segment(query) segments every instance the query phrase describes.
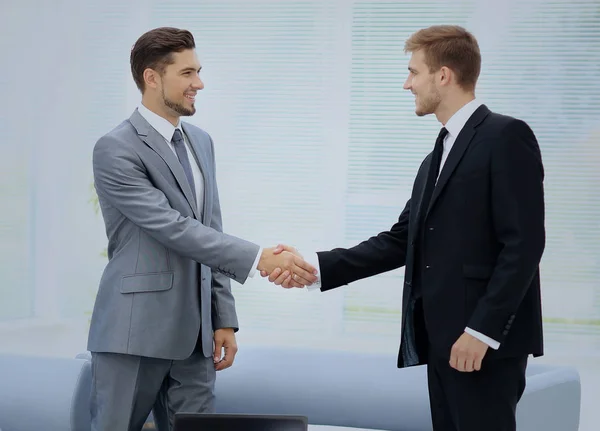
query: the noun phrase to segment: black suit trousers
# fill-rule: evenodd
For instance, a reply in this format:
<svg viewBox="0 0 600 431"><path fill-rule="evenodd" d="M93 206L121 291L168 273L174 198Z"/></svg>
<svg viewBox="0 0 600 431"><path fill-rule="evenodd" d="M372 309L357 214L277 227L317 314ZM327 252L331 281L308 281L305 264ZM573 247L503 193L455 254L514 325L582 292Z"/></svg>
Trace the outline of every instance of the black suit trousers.
<svg viewBox="0 0 600 431"><path fill-rule="evenodd" d="M525 375L527 360L527 355L504 358L484 358L480 371L460 372L452 368L449 363L450 357L440 357L429 344L422 307L422 300L416 300L414 316L416 339L416 347L420 358L427 358L427 372L430 406L434 431L516 431L515 414L516 406L524 391L526 379Z"/></svg>
<svg viewBox="0 0 600 431"><path fill-rule="evenodd" d="M430 350L429 362L427 368L430 405L434 431L516 431L515 413L517 404L524 391L526 382L525 373L527 361L527 356L492 359L482 364L481 370L470 372L460 372L449 366L449 358L436 357Z"/></svg>

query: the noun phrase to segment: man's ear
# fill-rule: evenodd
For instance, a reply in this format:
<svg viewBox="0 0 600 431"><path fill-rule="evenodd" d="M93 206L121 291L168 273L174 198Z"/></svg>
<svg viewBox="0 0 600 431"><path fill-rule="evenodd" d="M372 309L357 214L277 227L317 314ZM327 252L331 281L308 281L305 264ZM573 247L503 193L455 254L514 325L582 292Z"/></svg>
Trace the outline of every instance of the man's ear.
<svg viewBox="0 0 600 431"><path fill-rule="evenodd" d="M451 69L446 66L442 66L438 72L437 73L437 80L439 85L443 86L447 85L453 81L454 77L454 73Z"/></svg>
<svg viewBox="0 0 600 431"><path fill-rule="evenodd" d="M153 69L150 68L146 68L143 73L143 77L146 89L147 88L157 88L159 84L158 82L159 80L159 76L158 72Z"/></svg>

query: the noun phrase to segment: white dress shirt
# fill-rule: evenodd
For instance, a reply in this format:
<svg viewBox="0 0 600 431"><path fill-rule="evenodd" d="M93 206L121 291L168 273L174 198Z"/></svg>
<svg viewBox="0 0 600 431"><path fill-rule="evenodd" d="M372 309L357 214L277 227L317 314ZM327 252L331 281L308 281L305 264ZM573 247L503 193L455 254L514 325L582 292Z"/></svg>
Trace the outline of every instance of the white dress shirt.
<svg viewBox="0 0 600 431"><path fill-rule="evenodd" d="M453 115L448 121L445 126L448 131L448 133L444 139L443 148L443 152L439 172L441 173L443 167L458 135L468 120L482 103L475 99L466 104ZM306 287L309 290L321 289L320 270L318 256L316 253L309 253L307 261L318 270L317 279L312 285ZM485 343L490 347L497 350L500 345L500 343L479 332L467 327L464 331Z"/></svg>
<svg viewBox="0 0 600 431"><path fill-rule="evenodd" d="M138 111L142 116L164 139L166 143L176 156L177 156L172 140L175 130L179 129L184 139L187 154L190 162L196 195L197 206L200 214L203 214L204 194L204 178L195 157L191 150L189 141L181 126L181 120L176 127L167 120L147 108L142 103L138 107ZM262 251L262 246L259 250L248 277L253 277L255 273Z"/></svg>

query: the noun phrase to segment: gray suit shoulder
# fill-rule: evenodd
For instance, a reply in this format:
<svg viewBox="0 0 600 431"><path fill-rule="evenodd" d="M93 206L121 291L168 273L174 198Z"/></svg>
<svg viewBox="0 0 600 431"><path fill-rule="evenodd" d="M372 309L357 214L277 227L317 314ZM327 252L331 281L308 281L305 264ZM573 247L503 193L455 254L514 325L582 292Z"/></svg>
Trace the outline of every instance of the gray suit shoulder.
<svg viewBox="0 0 600 431"><path fill-rule="evenodd" d="M98 139L94 146L92 154L92 164L96 170L99 166L106 167L113 164L115 160L125 160L139 165L139 156L135 148L135 138L137 138L137 133L134 127L129 121L125 120L117 126Z"/></svg>
<svg viewBox="0 0 600 431"><path fill-rule="evenodd" d="M109 146L115 146L113 145L121 146L126 143L130 141L132 134L133 136L137 135L133 126L129 121L125 120L98 139L95 145L95 149L100 147Z"/></svg>

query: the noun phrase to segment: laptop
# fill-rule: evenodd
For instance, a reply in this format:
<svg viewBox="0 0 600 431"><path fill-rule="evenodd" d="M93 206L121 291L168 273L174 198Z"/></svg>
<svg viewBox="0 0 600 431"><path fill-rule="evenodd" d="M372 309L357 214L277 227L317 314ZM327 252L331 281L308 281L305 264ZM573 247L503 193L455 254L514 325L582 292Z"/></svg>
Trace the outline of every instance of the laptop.
<svg viewBox="0 0 600 431"><path fill-rule="evenodd" d="M173 431L235 431L239 430L244 431L308 431L308 420L306 416L283 415L263 415L241 414L209 414L187 413L176 413L174 419L174 424Z"/></svg>

